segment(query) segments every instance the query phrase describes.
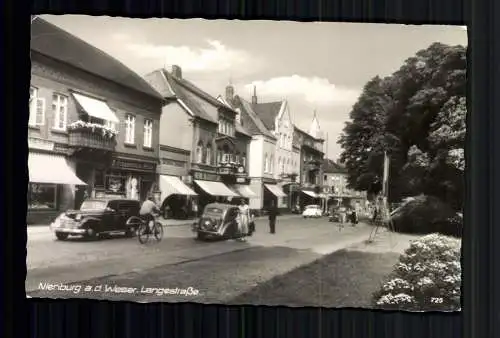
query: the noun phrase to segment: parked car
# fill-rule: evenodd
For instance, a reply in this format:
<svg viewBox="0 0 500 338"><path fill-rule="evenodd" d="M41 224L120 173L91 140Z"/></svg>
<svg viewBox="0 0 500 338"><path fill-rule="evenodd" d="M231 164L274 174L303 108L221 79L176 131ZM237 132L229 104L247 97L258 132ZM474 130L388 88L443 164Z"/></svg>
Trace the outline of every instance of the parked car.
<svg viewBox="0 0 500 338"><path fill-rule="evenodd" d="M229 239L233 239L242 237L242 235L239 231L238 223L239 219L239 210L238 206L221 203L210 203L205 206L203 213L199 220L193 224L192 231L196 233L196 239L201 240L210 238Z"/></svg>
<svg viewBox="0 0 500 338"><path fill-rule="evenodd" d="M323 214L322 211L321 207L318 205L307 205L302 213L302 216L305 218L315 218L322 217Z"/></svg>
<svg viewBox="0 0 500 338"><path fill-rule="evenodd" d="M138 225L127 222L131 216L139 216L140 206L140 202L136 200L122 199L87 199L82 204L78 210L68 210L58 216L50 226L55 235L58 240L64 240L71 236L83 236L91 238L95 238L105 234L124 233L128 236L133 236Z"/></svg>

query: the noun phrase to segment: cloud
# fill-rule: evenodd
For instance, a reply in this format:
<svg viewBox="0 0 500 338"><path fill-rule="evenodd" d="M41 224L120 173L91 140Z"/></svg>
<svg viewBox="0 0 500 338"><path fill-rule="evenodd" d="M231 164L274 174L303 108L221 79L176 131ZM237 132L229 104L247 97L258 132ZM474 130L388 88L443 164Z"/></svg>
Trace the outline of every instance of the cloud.
<svg viewBox="0 0 500 338"><path fill-rule="evenodd" d="M251 93L253 90L253 86L256 86L258 96L270 96L276 98L287 98L291 96L300 97L309 103L317 105L340 106L348 106L355 103L360 94L360 90L340 87L338 87L327 79L316 77L303 77L296 74L291 76L277 77L262 81L253 81L252 83L245 85L245 90Z"/></svg>
<svg viewBox="0 0 500 338"><path fill-rule="evenodd" d="M162 66L165 65L178 65L184 70L190 72L212 72L242 69L249 66L253 58L246 52L241 50L233 49L216 40L206 40L207 47L203 48L195 48L187 46L178 46L135 43L130 42L126 44L126 48L138 57L145 59L145 62L155 62Z"/></svg>

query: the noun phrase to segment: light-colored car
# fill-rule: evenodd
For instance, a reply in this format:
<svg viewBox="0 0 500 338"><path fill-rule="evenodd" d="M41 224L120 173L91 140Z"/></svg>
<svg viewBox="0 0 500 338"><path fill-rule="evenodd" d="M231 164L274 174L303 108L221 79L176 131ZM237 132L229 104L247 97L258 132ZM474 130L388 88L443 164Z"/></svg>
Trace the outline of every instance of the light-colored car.
<svg viewBox="0 0 500 338"><path fill-rule="evenodd" d="M303 217L306 218L315 218L322 217L322 213L323 214L320 206L318 205L307 205L304 210L302 214Z"/></svg>

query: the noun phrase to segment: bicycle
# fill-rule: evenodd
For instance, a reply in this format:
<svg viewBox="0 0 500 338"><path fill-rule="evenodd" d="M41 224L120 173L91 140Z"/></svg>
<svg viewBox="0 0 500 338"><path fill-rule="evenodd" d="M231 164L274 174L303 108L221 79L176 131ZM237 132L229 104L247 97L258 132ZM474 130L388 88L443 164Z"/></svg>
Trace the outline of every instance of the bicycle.
<svg viewBox="0 0 500 338"><path fill-rule="evenodd" d="M136 229L138 239L140 244L144 244L148 242L150 236L154 236L157 242L161 241L163 237L163 225L157 221L157 215L154 216L155 219L152 226L144 219L140 217L134 216L130 217L126 224L130 225L133 224L137 224Z"/></svg>

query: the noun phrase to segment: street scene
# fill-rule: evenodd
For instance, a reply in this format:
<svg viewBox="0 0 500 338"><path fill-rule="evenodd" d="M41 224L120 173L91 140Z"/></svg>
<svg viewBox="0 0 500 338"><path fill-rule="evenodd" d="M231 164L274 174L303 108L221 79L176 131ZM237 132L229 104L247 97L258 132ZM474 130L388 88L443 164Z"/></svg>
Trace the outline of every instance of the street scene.
<svg viewBox="0 0 500 338"><path fill-rule="evenodd" d="M460 311L461 264L460 259L464 197L467 32L463 27L300 23L116 18L66 15L32 16L30 110L28 130L29 157L26 296L39 298L75 298L143 302L195 302L211 304L239 304L332 307L355 307L417 311ZM279 44L289 38L302 41L303 47ZM165 37L163 31L175 31L176 35Z"/></svg>

